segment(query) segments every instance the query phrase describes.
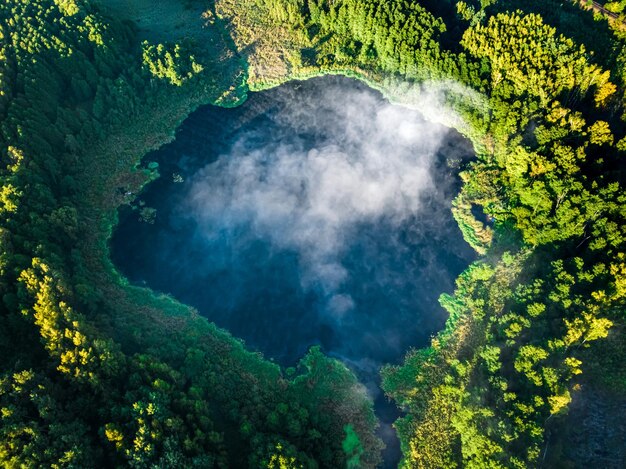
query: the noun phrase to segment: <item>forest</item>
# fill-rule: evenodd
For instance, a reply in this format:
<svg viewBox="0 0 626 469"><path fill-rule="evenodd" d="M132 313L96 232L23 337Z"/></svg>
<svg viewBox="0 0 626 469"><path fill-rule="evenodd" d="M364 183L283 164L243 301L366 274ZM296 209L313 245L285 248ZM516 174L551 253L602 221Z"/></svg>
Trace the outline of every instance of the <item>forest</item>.
<svg viewBox="0 0 626 469"><path fill-rule="evenodd" d="M177 301L128 284L110 263L107 244L120 205L131 203L144 184L158 175L140 163L142 155L170 140L177 125L199 104L238 105L249 92L320 74L342 74L359 78L397 100L421 87L438 84L447 106L459 117L457 129L471 139L478 158L461 172L464 187L453 202L453 213L464 236L480 256L457 280L455 293L439 298L450 318L428 348L407 351L403 365L384 367L381 372L385 394L407 413L395 424L401 443L404 468L580 467L593 462L620 468L626 460L623 446L584 431L580 415L570 409L576 401L586 404L602 395L605 412L623 416L626 379L624 327L626 295L626 94L626 2L600 2L611 16L577 1L537 0L386 0L162 0L161 5L181 3L204 10L198 31L157 34L125 16L119 2L88 0L6 0L0 4L0 374L0 463L7 467L378 467L381 447L371 403L348 367L313 347L296 368L282 369ZM576 437L601 446L609 462L575 446ZM475 217L479 207L487 221Z"/></svg>

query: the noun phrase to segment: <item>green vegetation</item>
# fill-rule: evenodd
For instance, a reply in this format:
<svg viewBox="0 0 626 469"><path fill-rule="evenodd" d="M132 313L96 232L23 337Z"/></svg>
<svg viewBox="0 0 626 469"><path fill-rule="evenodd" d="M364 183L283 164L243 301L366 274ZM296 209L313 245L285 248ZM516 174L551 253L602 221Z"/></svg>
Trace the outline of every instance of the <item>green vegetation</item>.
<svg viewBox="0 0 626 469"><path fill-rule="evenodd" d="M597 368L599 357L587 350L596 341L621 332L610 327L624 320L625 201L622 188L624 145L624 36L603 20L595 21L572 4L557 2L367 2L356 0L326 2L313 1L248 1L244 7L220 1L236 29L235 41L242 50L250 51L251 80L262 84L304 74L349 70L369 81L377 82L398 100L397 82L452 81L465 85L443 87L444 100L463 117L466 126L461 128L473 140L479 159L461 174L465 183L454 205L454 214L467 240L485 257L461 276L455 296L443 296L441 302L451 315L447 326L428 349L410 352L403 366L383 369L383 387L410 414L397 423L406 467L530 467L546 459L550 432L558 432L578 383L585 383L585 369ZM269 20L260 18L288 18L294 30L265 41L257 40ZM285 59L284 69L264 66L269 50L278 50ZM476 220L471 210L478 205L496 223L492 228ZM470 90L478 91L487 102L487 112ZM603 371L609 376L624 376L618 368ZM551 452L549 460L558 461L560 456Z"/></svg>
<svg viewBox="0 0 626 469"><path fill-rule="evenodd" d="M214 22L213 50L192 52L189 42L143 43L132 27L104 16L95 5L81 1L11 1L0 4L0 100L2 179L0 211L0 288L2 299L0 322L0 465L10 467L261 467L288 461L291 467L340 467L354 454L346 454L342 445L347 425L362 444L361 465L375 467L380 444L373 434L375 422L370 403L347 367L312 350L288 379L277 366L244 349L242 344L169 298L156 298L148 291L124 285L108 261L106 242L119 204L128 202L154 172L134 168L145 151L165 141L180 120L200 102L234 103L242 97L242 70L237 59L214 72L217 57L230 56L227 35Z"/></svg>
<svg viewBox="0 0 626 469"><path fill-rule="evenodd" d="M409 413L396 424L402 443L404 467L531 467L551 461L577 465L576 455L557 434L577 423L567 413L572 397L590 390L625 390L623 323L626 294L626 196L623 189L626 148L626 35L615 23L580 9L578 2L514 1L217 0L205 10L198 3L169 0L145 3L107 2L104 10L85 0L7 0L0 5L0 296L0 462L5 466L262 467L375 467L379 459L373 411L352 373L314 348L289 376L177 302L125 284L110 265L106 243L119 204L128 203L155 172L137 167L143 153L165 142L188 112L203 102L236 106L248 88L261 89L292 78L324 73L343 73L362 78L398 99L424 82L437 83L441 98L460 116L459 129L472 139L479 158L462 172L464 185L452 209L466 238L483 256L458 279L455 294L440 297L451 318L429 348L409 352L403 365L383 369L384 390ZM476 220L471 209L478 206L495 222L490 227ZM624 2L606 2L606 8L622 15ZM146 19L137 27L120 19Z"/></svg>

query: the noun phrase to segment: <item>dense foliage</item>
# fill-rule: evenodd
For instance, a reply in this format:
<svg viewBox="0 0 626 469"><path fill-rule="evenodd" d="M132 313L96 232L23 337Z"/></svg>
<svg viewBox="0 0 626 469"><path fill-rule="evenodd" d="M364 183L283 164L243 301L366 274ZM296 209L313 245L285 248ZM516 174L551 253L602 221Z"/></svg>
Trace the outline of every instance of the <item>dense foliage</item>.
<svg viewBox="0 0 626 469"><path fill-rule="evenodd" d="M190 44L143 44L132 27L104 17L97 8L85 1L13 0L0 4L0 154L2 159L0 202L0 289L2 298L0 328L0 465L8 467L183 467L276 466L276 460L300 467L339 467L349 460L369 468L379 459L372 408L353 375L344 366L313 349L288 379L282 376L278 367L244 350L243 345L181 307L120 285L109 266L104 242L116 207L150 175L131 170L149 144L143 143L133 155L113 146L159 134L163 113L188 113L191 92L219 101L237 84L232 76L219 75L227 83L218 83L210 70L210 53L191 54ZM162 114L149 120L157 107Z"/></svg>
<svg viewBox="0 0 626 469"><path fill-rule="evenodd" d="M379 459L371 407L350 371L314 348L289 375L174 302L122 284L107 260L106 242L117 205L128 202L152 173L134 169L144 151L164 141L179 119L200 102L235 103L245 78L256 88L294 77L332 71L354 74L392 90L437 81L444 101L461 117L462 129L472 140L479 157L461 173L465 183L452 208L466 239L484 256L458 279L456 293L440 298L451 319L429 348L409 352L404 365L383 369L383 387L409 414L397 422L406 467L532 467L545 460L549 434L563 422L573 395L588 372L624 377L623 371L606 369L594 353L596 343L611 335L618 348L603 355L603 361L619 367L624 342L614 326L623 323L626 292L626 202L623 159L626 154L626 43L620 26L580 10L577 2L515 1L218 0L205 15L210 42L156 41L141 36L135 27L108 17L85 0L8 0L0 4L0 294L0 461L5 466L266 467L374 467ZM623 13L623 2L605 2L608 10ZM623 377L606 381L626 392ZM474 217L478 206L488 217L487 223Z"/></svg>

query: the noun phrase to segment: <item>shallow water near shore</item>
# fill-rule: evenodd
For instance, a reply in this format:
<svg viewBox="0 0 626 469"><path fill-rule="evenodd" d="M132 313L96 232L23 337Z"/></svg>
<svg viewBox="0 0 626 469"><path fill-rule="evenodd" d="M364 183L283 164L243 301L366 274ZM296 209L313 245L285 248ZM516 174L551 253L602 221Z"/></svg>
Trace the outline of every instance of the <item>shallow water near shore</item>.
<svg viewBox="0 0 626 469"><path fill-rule="evenodd" d="M157 162L161 177L146 186L134 208L123 208L111 241L112 261L131 282L173 295L266 356L284 366L294 366L312 345L321 345L324 352L345 362L357 375L373 397L385 444L384 467L395 467L400 459L399 445L391 425L401 412L381 394L378 371L382 364L398 364L409 349L427 346L431 336L443 327L447 315L437 302L440 293L453 291L455 278L476 256L463 239L450 211L451 200L459 189L458 171L472 156L471 144L454 131L424 120L418 112L390 105L379 93L352 79L327 76L280 86L271 90L252 94L242 106L232 109L205 106L197 110L178 128L175 141L145 156L144 163Z"/></svg>

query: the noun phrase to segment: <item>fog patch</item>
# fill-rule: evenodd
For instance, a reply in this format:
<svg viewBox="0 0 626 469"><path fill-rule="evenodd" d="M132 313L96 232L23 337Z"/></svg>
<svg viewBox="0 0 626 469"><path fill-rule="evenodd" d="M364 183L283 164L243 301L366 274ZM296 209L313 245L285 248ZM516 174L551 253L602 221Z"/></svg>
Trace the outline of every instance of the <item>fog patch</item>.
<svg viewBox="0 0 626 469"><path fill-rule="evenodd" d="M344 288L351 275L342 260L350 248L354 236L364 225L381 224L392 230L418 215L425 197L437 191L431 174L434 158L448 130L423 119L419 114L381 100L372 93L344 87L329 86L313 99L298 101L297 92L293 97L294 112L277 114L281 127L291 129L286 133L260 139L255 131L241 136L228 152L198 172L194 177L185 208L197 219L200 234L210 240L223 237L241 238L241 234L266 241L277 251L290 251L297 255L301 287L325 298L323 310L340 321L355 307L355 301ZM436 95L422 93L422 100L411 104L425 115L435 115L444 109ZM386 275L374 266L373 275ZM311 135L315 135L315 146L311 148Z"/></svg>
<svg viewBox="0 0 626 469"><path fill-rule="evenodd" d="M350 78L325 76L252 94L242 106L231 109L202 106L177 129L176 139L145 158L159 163L161 177L147 185L140 199L157 211L153 224L144 223L133 210L120 210L120 221L111 242L113 260L130 281L169 294L196 308L201 315L245 341L247 347L286 367L296 365L311 345L319 344L326 354L340 359L356 373L365 391L374 399L390 468L399 460L400 450L391 425L399 416L397 407L382 394L378 370L383 363L399 364L409 349L427 346L431 336L443 327L447 316L436 300L442 292L452 293L455 279L476 256L464 241L450 211L452 199L460 187L458 172L473 154L471 144L458 133L430 122L460 122L442 103L460 99L469 102L474 98L454 83L391 87L391 99L405 103L411 109L391 106L377 92Z"/></svg>

